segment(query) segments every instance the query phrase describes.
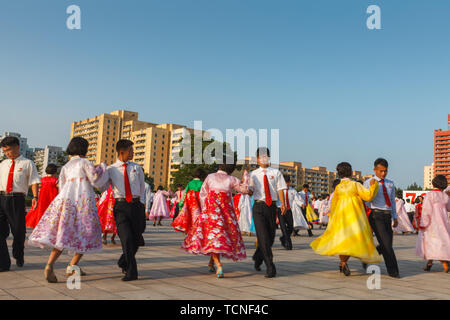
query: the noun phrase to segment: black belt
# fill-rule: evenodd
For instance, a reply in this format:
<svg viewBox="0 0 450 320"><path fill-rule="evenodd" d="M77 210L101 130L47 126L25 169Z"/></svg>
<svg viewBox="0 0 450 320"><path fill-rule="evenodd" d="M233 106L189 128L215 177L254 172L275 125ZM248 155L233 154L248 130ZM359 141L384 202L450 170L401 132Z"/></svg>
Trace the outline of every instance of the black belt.
<svg viewBox="0 0 450 320"><path fill-rule="evenodd" d="M120 202L126 202L128 201L124 198L115 198L115 201ZM138 196L137 198L133 198L131 202L140 202L140 198Z"/></svg>
<svg viewBox="0 0 450 320"><path fill-rule="evenodd" d="M391 214L392 211L390 210L372 209L372 212L377 212L385 214Z"/></svg>
<svg viewBox="0 0 450 320"><path fill-rule="evenodd" d="M16 192L9 193L2 191L0 191L0 196L25 196L25 194L24 193L20 193Z"/></svg>
<svg viewBox="0 0 450 320"><path fill-rule="evenodd" d="M257 203L266 204L267 205L265 201L266 200L256 200L253 202ZM276 201L272 201L272 205L276 205Z"/></svg>

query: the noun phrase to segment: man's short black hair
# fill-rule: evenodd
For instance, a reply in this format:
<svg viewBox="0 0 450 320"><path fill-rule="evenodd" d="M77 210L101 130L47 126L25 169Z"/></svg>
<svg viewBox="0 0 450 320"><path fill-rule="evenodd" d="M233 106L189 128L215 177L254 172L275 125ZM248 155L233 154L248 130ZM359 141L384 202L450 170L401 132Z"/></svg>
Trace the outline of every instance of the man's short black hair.
<svg viewBox="0 0 450 320"><path fill-rule="evenodd" d="M81 137L76 137L72 138L67 147L66 153L71 156L86 156L88 150L89 142L85 139Z"/></svg>
<svg viewBox="0 0 450 320"><path fill-rule="evenodd" d="M400 190L399 189L396 193L397 198L402 199L403 197L403 192Z"/></svg>
<svg viewBox="0 0 450 320"><path fill-rule="evenodd" d="M376 159L374 163L374 167L377 167L379 165L383 166L387 168L388 168L388 161L386 159L382 158L377 158L379 159Z"/></svg>
<svg viewBox="0 0 450 320"><path fill-rule="evenodd" d="M288 175L284 175L284 178L285 182L290 182L291 180L290 176Z"/></svg>
<svg viewBox="0 0 450 320"><path fill-rule="evenodd" d="M197 168L194 172L194 178L199 178L197 179L204 180L206 177L206 172L201 168Z"/></svg>
<svg viewBox="0 0 450 320"><path fill-rule="evenodd" d="M432 180L432 184L434 188L436 188L440 190L444 190L447 188L448 184L447 178L443 175L436 175L436 177Z"/></svg>
<svg viewBox="0 0 450 320"><path fill-rule="evenodd" d="M49 163L45 170L46 173L50 175L55 174L57 173L58 167L57 165L51 163L50 165Z"/></svg>
<svg viewBox="0 0 450 320"><path fill-rule="evenodd" d="M304 184L302 188L304 189L306 189L304 188L309 189L309 185L308 184Z"/></svg>
<svg viewBox="0 0 450 320"><path fill-rule="evenodd" d="M135 144L131 141L126 139L120 139L116 144L116 149L117 153L120 153L120 151L125 151L129 149L130 147L134 145Z"/></svg>
<svg viewBox="0 0 450 320"><path fill-rule="evenodd" d="M266 147L259 147L257 150L256 155L257 157L264 156L270 157L270 150Z"/></svg>
<svg viewBox="0 0 450 320"><path fill-rule="evenodd" d="M0 144L1 147L14 146L20 146L20 142L18 138L13 136L9 136L2 139L2 140Z"/></svg>
<svg viewBox="0 0 450 320"><path fill-rule="evenodd" d="M339 178L349 178L351 177L353 172L352 169L351 164L347 162L342 162L338 164L336 168Z"/></svg>

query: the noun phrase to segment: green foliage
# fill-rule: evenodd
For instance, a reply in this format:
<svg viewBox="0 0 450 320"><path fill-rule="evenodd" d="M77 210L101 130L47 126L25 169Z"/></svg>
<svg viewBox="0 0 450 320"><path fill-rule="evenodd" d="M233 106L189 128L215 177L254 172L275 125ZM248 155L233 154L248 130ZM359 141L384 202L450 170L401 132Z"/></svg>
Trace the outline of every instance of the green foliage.
<svg viewBox="0 0 450 320"><path fill-rule="evenodd" d="M218 164L215 162L210 164L206 164L203 158L201 164L194 164L194 137L195 136L191 135L191 164L186 164L178 165L174 168L178 168L178 171L174 172L173 177L174 178L173 182L170 186L170 189L174 191L179 184L185 187L189 181L191 181L194 177L194 173L197 168L201 168L208 174L218 171ZM202 141L202 155L207 147L214 143L220 143L224 154L228 154L233 153L235 162L237 159L237 152L232 152L228 144L224 142L222 143L215 140L209 141ZM236 166L236 170L241 170L242 165ZM216 156L214 150L211 153L212 157ZM183 157L183 151L180 151L180 157Z"/></svg>
<svg viewBox="0 0 450 320"><path fill-rule="evenodd" d="M414 183L410 185L405 189L412 191L422 191L423 189L422 187L415 182Z"/></svg>
<svg viewBox="0 0 450 320"><path fill-rule="evenodd" d="M154 178L149 176L146 172L144 175L145 182L149 184L151 188L151 190L154 190L155 187L154 182Z"/></svg>

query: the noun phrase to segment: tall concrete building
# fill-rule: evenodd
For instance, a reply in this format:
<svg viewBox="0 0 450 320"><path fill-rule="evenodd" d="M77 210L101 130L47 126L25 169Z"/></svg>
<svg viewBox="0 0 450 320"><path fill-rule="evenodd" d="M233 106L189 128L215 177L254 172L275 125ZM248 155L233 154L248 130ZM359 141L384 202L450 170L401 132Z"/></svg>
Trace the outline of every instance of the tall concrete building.
<svg viewBox="0 0 450 320"><path fill-rule="evenodd" d="M54 164L59 166L61 165L59 162L59 157L64 157L64 152L62 148L61 147L51 146L45 146L45 148L41 149L41 148L34 153L34 161L39 172L39 174L44 175L46 167L50 164Z"/></svg>
<svg viewBox="0 0 450 320"><path fill-rule="evenodd" d="M448 114L448 130L444 130L440 129L434 131L434 175L445 175L450 184L450 114Z"/></svg>
<svg viewBox="0 0 450 320"><path fill-rule="evenodd" d="M424 189L433 189L432 182L433 177L434 179L434 162L433 164L428 166L424 166Z"/></svg>
<svg viewBox="0 0 450 320"><path fill-rule="evenodd" d="M90 144L87 158L94 163L99 163L104 162L109 165L115 162L117 157L115 146L119 139L128 139L134 142L134 161L143 167L145 173L154 178L154 182L156 186L161 185L168 188L173 182L173 173L178 170L176 166L178 163L173 162L176 154L180 148L180 143L187 134L193 133L193 129L188 128L185 126L174 124L157 124L138 120L138 113L124 110L119 110L106 114L102 114L92 118L72 123L71 132L71 138L75 136L80 136L86 138Z"/></svg>

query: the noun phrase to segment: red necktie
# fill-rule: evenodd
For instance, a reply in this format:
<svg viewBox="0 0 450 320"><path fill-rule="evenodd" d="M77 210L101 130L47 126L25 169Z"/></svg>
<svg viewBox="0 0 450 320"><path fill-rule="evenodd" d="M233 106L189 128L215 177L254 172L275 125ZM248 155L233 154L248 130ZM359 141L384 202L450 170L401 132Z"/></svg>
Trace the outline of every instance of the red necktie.
<svg viewBox="0 0 450 320"><path fill-rule="evenodd" d="M132 196L131 188L130 185L127 170L127 163L125 163L123 164L124 170L124 176L125 194L125 198L127 202L131 202L133 197Z"/></svg>
<svg viewBox="0 0 450 320"><path fill-rule="evenodd" d="M391 202L387 192L387 189L385 185L384 179L381 179L380 182L381 183L383 188L383 192L385 200L386 203L389 208L391 207Z"/></svg>
<svg viewBox="0 0 450 320"><path fill-rule="evenodd" d="M289 200L288 190L286 190L286 208L289 209L290 209L290 205Z"/></svg>
<svg viewBox="0 0 450 320"><path fill-rule="evenodd" d="M270 192L268 179L266 173L264 173L264 185L265 197L265 201L267 205L267 206L271 206L272 202L272 200Z"/></svg>
<svg viewBox="0 0 450 320"><path fill-rule="evenodd" d="M9 171L7 183L6 190L7 193L11 193L13 190L13 182L14 172L15 164L15 160L12 160L12 164Z"/></svg>

